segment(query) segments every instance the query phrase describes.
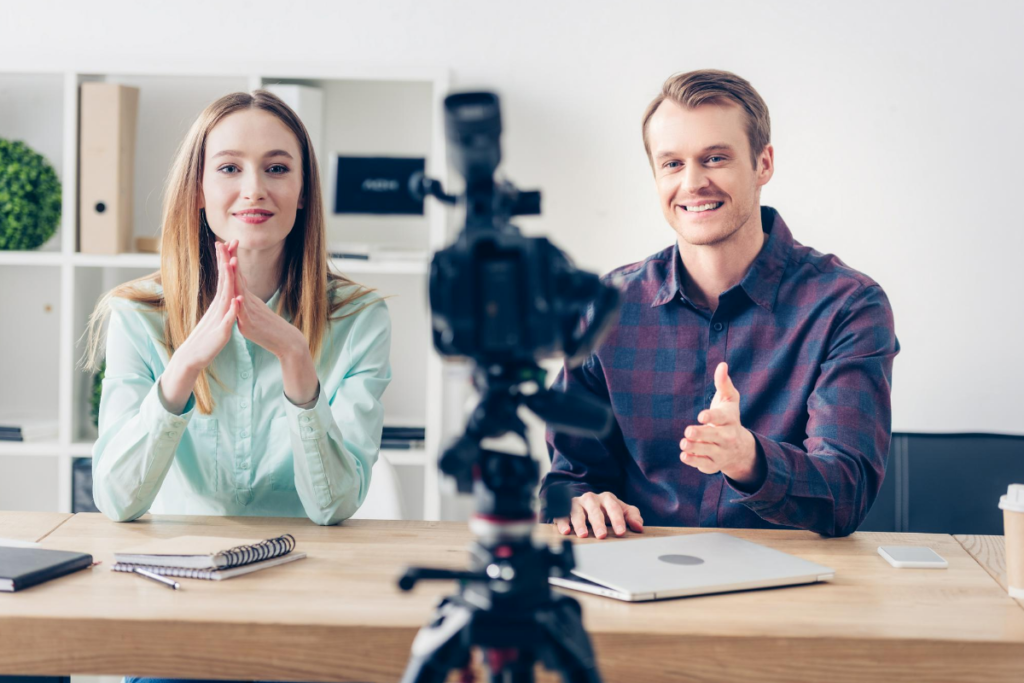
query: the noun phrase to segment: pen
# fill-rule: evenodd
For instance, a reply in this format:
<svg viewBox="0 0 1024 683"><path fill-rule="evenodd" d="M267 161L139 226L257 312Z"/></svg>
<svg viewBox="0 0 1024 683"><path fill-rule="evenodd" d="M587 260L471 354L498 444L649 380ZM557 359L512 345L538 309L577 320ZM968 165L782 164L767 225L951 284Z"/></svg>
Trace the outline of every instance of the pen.
<svg viewBox="0 0 1024 683"><path fill-rule="evenodd" d="M174 580L152 572L138 568L135 568L132 572L163 584L174 590L180 589L180 584Z"/></svg>

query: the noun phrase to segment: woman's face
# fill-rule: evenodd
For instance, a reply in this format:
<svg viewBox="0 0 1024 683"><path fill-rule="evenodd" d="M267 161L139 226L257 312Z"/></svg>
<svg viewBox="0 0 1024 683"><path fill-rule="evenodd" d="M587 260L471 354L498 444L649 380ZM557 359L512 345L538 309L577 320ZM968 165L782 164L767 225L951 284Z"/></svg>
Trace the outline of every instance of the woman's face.
<svg viewBox="0 0 1024 683"><path fill-rule="evenodd" d="M302 157L298 140L288 127L273 114L257 109L246 109L223 118L207 136L200 206L205 209L208 224L217 237L226 243L237 238L240 251L280 250L295 223L297 210L303 208Z"/></svg>

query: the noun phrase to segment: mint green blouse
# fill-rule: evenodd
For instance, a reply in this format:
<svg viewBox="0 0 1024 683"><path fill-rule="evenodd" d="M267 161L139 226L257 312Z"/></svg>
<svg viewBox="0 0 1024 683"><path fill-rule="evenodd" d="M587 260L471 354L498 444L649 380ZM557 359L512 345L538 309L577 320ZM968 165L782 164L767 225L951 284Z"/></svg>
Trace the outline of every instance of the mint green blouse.
<svg viewBox="0 0 1024 683"><path fill-rule="evenodd" d="M121 299L113 299L107 336L106 363L99 413L99 437L93 448L93 494L97 507L114 521L131 521L149 511L163 514L306 517L321 525L335 524L351 516L364 501L379 450L383 420L382 395L390 380L390 321L386 305L380 298L353 315L329 323L317 369L321 392L313 403L298 407L284 395L281 367L275 356L244 338L235 326L229 342L214 361L211 388L214 404L211 416L197 413L193 395L180 416L165 409L157 383L170 358L163 345L164 315L142 304ZM365 305L363 298L338 311L335 318ZM279 291L267 303L276 310Z"/></svg>

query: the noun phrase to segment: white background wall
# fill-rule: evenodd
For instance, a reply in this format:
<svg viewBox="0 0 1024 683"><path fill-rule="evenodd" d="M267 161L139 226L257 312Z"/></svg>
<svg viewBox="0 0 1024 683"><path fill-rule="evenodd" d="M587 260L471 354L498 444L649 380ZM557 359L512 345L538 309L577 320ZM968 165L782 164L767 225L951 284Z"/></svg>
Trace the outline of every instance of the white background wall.
<svg viewBox="0 0 1024 683"><path fill-rule="evenodd" d="M891 297L903 350L895 366L894 429L912 431L980 431L1024 433L1022 322L1024 227L1018 200L1024 180L1023 50L1024 3L737 1L564 2L525 0L507 3L458 1L307 2L178 0L163 4L105 0L84 3L0 0L0 63L7 69L77 69L82 64L124 72L124 63L217 61L243 65L249 59L400 66L420 64L449 68L458 88L495 88L504 98L506 173L522 187L542 187L545 216L520 222L530 232L546 233L587 267L605 270L660 250L674 237L661 217L640 137L640 115L668 74L708 66L735 71L752 82L771 107L777 171L761 200L779 209L800 241L840 256L881 283Z"/></svg>

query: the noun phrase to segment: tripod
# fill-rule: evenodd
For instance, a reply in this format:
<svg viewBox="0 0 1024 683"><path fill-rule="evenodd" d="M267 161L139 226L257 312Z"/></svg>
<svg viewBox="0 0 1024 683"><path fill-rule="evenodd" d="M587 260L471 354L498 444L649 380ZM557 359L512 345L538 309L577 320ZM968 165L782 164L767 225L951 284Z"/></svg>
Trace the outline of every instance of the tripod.
<svg viewBox="0 0 1024 683"><path fill-rule="evenodd" d="M571 397L541 390L529 395L522 392L523 381L543 387L543 370L528 364L510 369L500 365L476 373L476 383L484 395L468 421L466 433L442 454L441 470L455 478L460 491L474 493L477 509L469 525L477 540L470 546L470 571L457 571L411 567L400 577L399 588L410 591L419 580L460 580L459 594L444 597L428 624L420 630L412 646L412 656L402 679L403 683L442 683L453 668L463 668L465 680L472 680L471 648L479 647L493 683L528 683L534 680L534 666L539 661L571 683L600 683L591 642L583 627L580 604L572 598L552 591L547 579L552 575L567 575L574 566L571 541L565 540L559 552L532 541L531 534L536 522L531 496L539 475L538 465L531 457L481 449L480 440L513 432L526 441L526 428L515 412L522 403L553 423L567 423L570 429L594 430L593 423L608 419L602 406L582 405ZM567 514L569 501L563 490L555 489L547 501L549 515Z"/></svg>

